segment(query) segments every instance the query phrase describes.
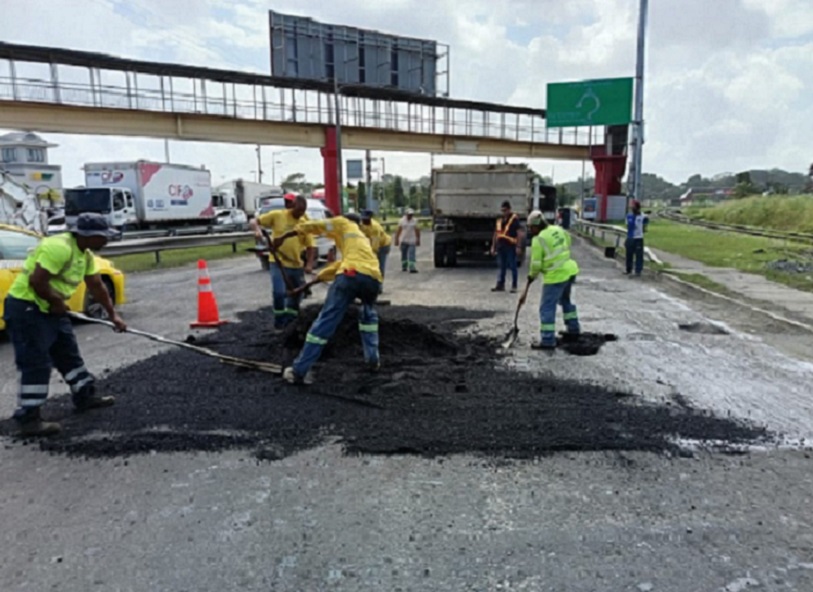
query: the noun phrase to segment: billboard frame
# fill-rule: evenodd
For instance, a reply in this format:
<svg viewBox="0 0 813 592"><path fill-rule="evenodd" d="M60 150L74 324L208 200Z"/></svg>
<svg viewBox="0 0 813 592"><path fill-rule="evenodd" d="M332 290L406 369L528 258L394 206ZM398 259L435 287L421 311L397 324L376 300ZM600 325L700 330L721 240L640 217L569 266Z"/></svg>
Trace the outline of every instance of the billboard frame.
<svg viewBox="0 0 813 592"><path fill-rule="evenodd" d="M331 83L336 83L338 87L351 86L395 90L413 95L449 98L450 93L450 45L432 40L391 34L372 29L326 23L307 17L281 13L269 10L270 63L272 76ZM367 52L378 58L374 66L367 65ZM299 56L300 39L308 57ZM387 72L392 73L388 83L381 83ZM293 29L295 43L291 46L288 39ZM365 81L369 71L374 71L371 82ZM406 67L401 67L398 62L407 58ZM410 84L417 74L419 84ZM336 48L341 55L334 55ZM386 67L383 77L380 71ZM406 84L400 81L406 77Z"/></svg>

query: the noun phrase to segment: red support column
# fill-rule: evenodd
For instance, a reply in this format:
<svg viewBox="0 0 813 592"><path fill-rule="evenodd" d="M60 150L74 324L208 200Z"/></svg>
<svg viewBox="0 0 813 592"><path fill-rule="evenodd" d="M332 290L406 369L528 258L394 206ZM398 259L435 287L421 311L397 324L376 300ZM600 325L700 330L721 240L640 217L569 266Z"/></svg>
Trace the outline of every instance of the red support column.
<svg viewBox="0 0 813 592"><path fill-rule="evenodd" d="M337 144L336 131L335 127L329 127L325 129L325 145L321 150L321 154L323 158L323 167L325 191L325 206L335 215L341 215L341 197L338 191L338 181Z"/></svg>
<svg viewBox="0 0 813 592"><path fill-rule="evenodd" d="M607 222L608 195L620 195L622 186L621 180L624 174L626 165L626 155L607 154L604 146L593 146L591 151L592 161L596 172L595 181L595 194L598 198L597 211L597 222Z"/></svg>

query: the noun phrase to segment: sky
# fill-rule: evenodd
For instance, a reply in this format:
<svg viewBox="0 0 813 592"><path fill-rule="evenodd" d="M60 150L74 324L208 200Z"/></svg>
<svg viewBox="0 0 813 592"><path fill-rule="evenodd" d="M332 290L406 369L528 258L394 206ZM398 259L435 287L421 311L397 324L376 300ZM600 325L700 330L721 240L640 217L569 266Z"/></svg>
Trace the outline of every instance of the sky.
<svg viewBox="0 0 813 592"><path fill-rule="evenodd" d="M2 0L0 39L11 42L95 51L123 57L199 65L270 74L268 10L307 16L320 21L375 29L395 34L436 40L450 45L451 98L544 108L546 83L575 80L634 76L638 0L332 0ZM642 169L677 183L696 173L706 176L755 168L777 168L806 173L813 157L813 0L650 0L645 62L644 115L646 132ZM144 138L48 134L44 137L60 145L50 153L50 162L62 165L65 187L83 183L83 162L139 159L164 160L164 141ZM171 162L208 166L214 183L238 177L253 179L258 165L254 146L172 141L169 146ZM322 181L322 163L318 150L263 147L265 180L269 182L273 159L277 179L299 171L313 181ZM385 159L386 172L416 179L430 173L430 155L376 152L372 156ZM532 168L561 182L576 179L582 172L581 162L530 160ZM433 164L486 160L437 155ZM362 152L345 151L345 158L362 158Z"/></svg>

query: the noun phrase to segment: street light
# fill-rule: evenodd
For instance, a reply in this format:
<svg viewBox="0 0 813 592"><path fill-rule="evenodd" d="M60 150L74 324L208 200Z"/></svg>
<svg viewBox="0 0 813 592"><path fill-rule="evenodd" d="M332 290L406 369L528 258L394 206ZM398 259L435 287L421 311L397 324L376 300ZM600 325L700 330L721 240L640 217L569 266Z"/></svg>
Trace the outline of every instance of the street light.
<svg viewBox="0 0 813 592"><path fill-rule="evenodd" d="M291 149L289 150L276 151L271 153L272 161L272 185L276 185L276 181L275 166L277 164L281 164L282 161L276 160L276 156L282 154L294 152L298 152L298 149Z"/></svg>

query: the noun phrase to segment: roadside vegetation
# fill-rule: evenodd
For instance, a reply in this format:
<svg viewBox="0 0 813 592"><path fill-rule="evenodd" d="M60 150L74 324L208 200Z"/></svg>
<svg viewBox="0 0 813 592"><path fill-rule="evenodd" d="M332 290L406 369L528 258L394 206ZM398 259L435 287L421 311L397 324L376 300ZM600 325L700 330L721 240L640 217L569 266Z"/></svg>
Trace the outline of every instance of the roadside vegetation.
<svg viewBox="0 0 813 592"><path fill-rule="evenodd" d="M160 255L161 263L156 263L154 253L148 253L118 256L109 258L117 268L124 272L129 273L177 267L193 263L200 259L209 261L228 258L249 256L255 257L254 253L247 253L246 249L254 246L254 241L244 241L237 244L236 252L233 252L231 244L164 251ZM104 256L103 250L99 255Z"/></svg>
<svg viewBox="0 0 813 592"><path fill-rule="evenodd" d="M794 196L772 195L770 196L755 196L737 200L727 201L711 207L689 209L686 214L700 219L725 224L733 224L750 226L781 231L789 231L813 233L813 195L798 195Z"/></svg>
<svg viewBox="0 0 813 592"><path fill-rule="evenodd" d="M813 247L795 242L706 229L664 220L653 220L649 225L645 241L648 246L695 260L713 267L726 267L761 275L773 281L804 290L813 291L813 272L792 273L770 267L781 261L798 262L802 264L810 264L813 260Z"/></svg>

